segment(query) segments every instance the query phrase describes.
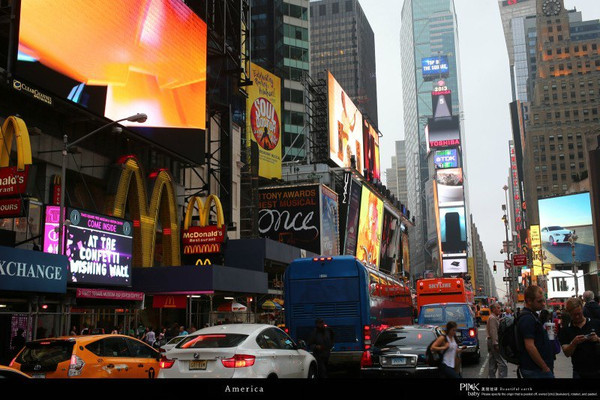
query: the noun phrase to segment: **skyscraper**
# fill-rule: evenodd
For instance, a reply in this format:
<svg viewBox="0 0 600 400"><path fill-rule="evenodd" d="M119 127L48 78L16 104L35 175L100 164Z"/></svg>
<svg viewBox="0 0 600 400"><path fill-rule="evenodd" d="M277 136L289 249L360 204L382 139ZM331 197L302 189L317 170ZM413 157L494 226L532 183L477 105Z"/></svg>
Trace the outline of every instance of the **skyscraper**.
<svg viewBox="0 0 600 400"><path fill-rule="evenodd" d="M433 182L435 170L429 156L428 145L425 130L429 119L433 118L432 90L437 87L452 95L451 114L460 119L461 102L457 26L456 15L453 0L405 0L402 11L401 26L401 47L404 114L404 124L406 151L408 197L407 202L415 217L415 228L411 235L411 271L417 275L428 269L439 271L440 251L438 247L438 232L434 205ZM447 60L447 73L442 82L436 79L433 83L426 80L423 73L422 62L431 58ZM468 202L467 188L465 186L465 198ZM470 230L470 224L466 224L466 230Z"/></svg>
<svg viewBox="0 0 600 400"><path fill-rule="evenodd" d="M386 170L386 185L390 192L395 195L400 202L405 205L407 204L407 172L405 144L405 140L395 141L395 156L392 157L392 167Z"/></svg>
<svg viewBox="0 0 600 400"><path fill-rule="evenodd" d="M374 34L358 0L322 0L311 2L311 18L310 22L311 48L311 70L316 78L326 78L325 70L329 70L354 102L376 127L378 124L375 49Z"/></svg>

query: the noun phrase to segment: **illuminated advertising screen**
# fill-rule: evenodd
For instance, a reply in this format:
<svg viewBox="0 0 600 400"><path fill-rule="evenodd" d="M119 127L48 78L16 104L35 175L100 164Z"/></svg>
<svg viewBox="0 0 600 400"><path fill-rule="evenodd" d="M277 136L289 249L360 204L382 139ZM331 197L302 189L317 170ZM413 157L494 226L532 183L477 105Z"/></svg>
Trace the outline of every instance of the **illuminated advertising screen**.
<svg viewBox="0 0 600 400"><path fill-rule="evenodd" d="M301 248L317 254L321 253L320 210L320 185L307 185L300 186L268 188L260 189L259 194L259 208L258 227L260 236Z"/></svg>
<svg viewBox="0 0 600 400"><path fill-rule="evenodd" d="M131 129L160 144L195 158L193 151L187 147L198 142L206 123L207 25L181 0L172 0L167 2L138 0L118 1L26 0L21 3L17 61L15 65L13 87L24 93L34 93L37 99L51 103L53 95L72 102L98 115L115 121L139 113L146 113L149 119L143 124L124 121L124 125L131 125Z"/></svg>
<svg viewBox="0 0 600 400"><path fill-rule="evenodd" d="M69 258L69 275L68 282L79 284L94 284L110 286L131 286L132 251L133 247L133 223L129 221L76 209L68 209L67 214L71 223L67 226L65 255Z"/></svg>
<svg viewBox="0 0 600 400"><path fill-rule="evenodd" d="M461 253L466 251L467 247L466 222L465 215L465 211L464 207L448 207L439 209L440 233L443 253Z"/></svg>
<svg viewBox="0 0 600 400"><path fill-rule="evenodd" d="M380 270L391 273L395 262L397 259L401 259L400 248L400 239L401 233L399 217L391 212L387 209L384 209L381 241Z"/></svg>
<svg viewBox="0 0 600 400"><path fill-rule="evenodd" d="M368 173L372 174L373 178L379 181L381 180L380 161L379 135L373 125L366 120L364 120L363 129L364 153L364 168Z"/></svg>
<svg viewBox="0 0 600 400"><path fill-rule="evenodd" d="M574 262L587 262L596 260L591 204L589 192L548 198L538 200L538 205L540 225L540 241L546 256L545 262L549 264L570 264ZM575 256L571 255L574 249Z"/></svg>
<svg viewBox="0 0 600 400"><path fill-rule="evenodd" d="M432 57L422 58L421 62L422 64L422 76L425 81L429 81L449 76L449 66L447 56L438 56Z"/></svg>
<svg viewBox="0 0 600 400"><path fill-rule="evenodd" d="M381 235L382 231L384 206L383 201L367 188L363 186L361 200L359 223L358 236L356 254L357 258L365 262L379 267L380 257Z"/></svg>
<svg viewBox="0 0 600 400"><path fill-rule="evenodd" d="M434 92L432 95L432 109L434 118L452 117L452 106L451 93L438 92Z"/></svg>
<svg viewBox="0 0 600 400"><path fill-rule="evenodd" d="M468 265L467 258L443 258L442 261L443 274L459 274L468 272Z"/></svg>
<svg viewBox="0 0 600 400"><path fill-rule="evenodd" d="M428 152L440 148L456 147L460 145L460 125L458 117L449 117L451 118L433 119L428 119L428 124L426 128L427 143L428 147Z"/></svg>
<svg viewBox="0 0 600 400"><path fill-rule="evenodd" d="M438 205L439 207L458 206L464 205L464 195L463 176L461 168L457 168L451 169L438 170L436 173L436 177Z"/></svg>
<svg viewBox="0 0 600 400"><path fill-rule="evenodd" d="M43 251L47 253L58 254L59 242L59 237L58 233L60 220L59 216L60 214L60 206L55 206L47 205L45 208L45 219L44 228L43 247ZM63 240L64 238L64 232L63 234Z"/></svg>
<svg viewBox="0 0 600 400"><path fill-rule="evenodd" d="M455 149L448 149L446 150L439 150L435 151L434 158L434 164L436 169L458 168L458 151Z"/></svg>
<svg viewBox="0 0 600 400"><path fill-rule="evenodd" d="M361 201L362 187L358 182L351 180L351 187L349 195L347 217L346 219L344 253L346 255L356 255L360 211Z"/></svg>
<svg viewBox="0 0 600 400"><path fill-rule="evenodd" d="M259 152L259 176L266 178L281 178L282 174L281 166L282 156L281 106L281 79L260 67L251 63L251 79L254 84L247 87L248 98L246 103L247 111L247 131L250 141L257 143Z"/></svg>
<svg viewBox="0 0 600 400"><path fill-rule="evenodd" d="M328 104L329 126L329 145L330 159L339 167L351 167L351 157L354 156L356 163L356 170L362 173L363 169L363 119L362 115L356 106L335 79L331 73L328 73Z"/></svg>
<svg viewBox="0 0 600 400"><path fill-rule="evenodd" d="M338 195L332 190L326 186L322 185L321 188L321 255L340 255L339 236L339 218Z"/></svg>
<svg viewBox="0 0 600 400"><path fill-rule="evenodd" d="M548 280L547 284L548 290L548 298L570 298L576 296L575 287L575 274L571 271L553 270L548 273ZM577 283L578 295L581 295L585 291L584 274L582 270L577 273Z"/></svg>

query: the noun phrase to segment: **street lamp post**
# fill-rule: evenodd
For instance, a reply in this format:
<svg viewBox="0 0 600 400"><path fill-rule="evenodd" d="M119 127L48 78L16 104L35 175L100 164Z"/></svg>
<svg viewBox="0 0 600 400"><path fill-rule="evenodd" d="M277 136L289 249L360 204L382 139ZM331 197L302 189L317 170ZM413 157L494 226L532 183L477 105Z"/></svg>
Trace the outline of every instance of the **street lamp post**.
<svg viewBox="0 0 600 400"><path fill-rule="evenodd" d="M513 268L510 264L510 253L511 255L509 240L509 224L508 217L509 213L508 206L508 194L507 192L509 188L507 185L503 185L503 189L505 192L505 204L501 206L504 213L502 219L505 225L506 245L506 253L507 261L509 265L508 271L509 271L508 275L509 279L508 285L509 293L508 292L509 297L514 304L516 304L513 293L514 291L514 279Z"/></svg>
<svg viewBox="0 0 600 400"><path fill-rule="evenodd" d="M578 268L577 263L575 257L576 253L575 252L575 244L578 237L577 237L574 232L569 238L568 240L571 246L572 252L572 263L573 261L572 271L574 276L575 284L575 296L578 297L578 276L577 278Z"/></svg>
<svg viewBox="0 0 600 400"><path fill-rule="evenodd" d="M107 128L115 125L123 121L143 123L147 120L147 115L143 113L137 113L137 114L121 119L106 124L78 139L70 143L68 141L68 135L63 135L63 145L62 156L61 175L60 198L60 208L58 234L58 254L64 255L63 240L63 235L65 219L64 213L65 205L64 196L65 198L66 178L66 161L69 149L86 139Z"/></svg>

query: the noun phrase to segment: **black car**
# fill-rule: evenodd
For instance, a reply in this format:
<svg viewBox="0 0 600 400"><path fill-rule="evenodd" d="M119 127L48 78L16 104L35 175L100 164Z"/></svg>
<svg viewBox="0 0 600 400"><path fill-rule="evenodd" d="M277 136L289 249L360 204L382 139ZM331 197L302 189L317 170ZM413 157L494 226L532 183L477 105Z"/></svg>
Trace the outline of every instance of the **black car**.
<svg viewBox="0 0 600 400"><path fill-rule="evenodd" d="M372 348L364 352L361 361L361 376L367 378L398 376L415 377L438 377L438 368L429 366L426 362L425 356L428 345L443 333L437 326L423 325L410 325L388 328L379 334Z"/></svg>

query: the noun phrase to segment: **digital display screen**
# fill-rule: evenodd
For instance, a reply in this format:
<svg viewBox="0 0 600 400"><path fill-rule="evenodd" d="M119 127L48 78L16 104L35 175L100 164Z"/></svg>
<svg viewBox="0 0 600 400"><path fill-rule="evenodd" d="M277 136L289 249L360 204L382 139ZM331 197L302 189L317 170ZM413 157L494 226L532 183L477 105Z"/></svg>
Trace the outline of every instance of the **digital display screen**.
<svg viewBox="0 0 600 400"><path fill-rule="evenodd" d="M22 89L24 82L33 87L77 104L98 115L115 121L139 113L147 113L148 119L144 124L122 121L122 125L130 125L133 130L155 141L160 141L161 133L157 128L162 128L181 139L181 134L201 137L199 131L206 127L207 25L181 0L159 1L134 0L118 1L27 0L21 2L18 51L14 74L19 81L13 85L16 90ZM178 148L179 143L169 143Z"/></svg>
<svg viewBox="0 0 600 400"><path fill-rule="evenodd" d="M428 152L437 148L452 147L456 147L460 145L460 123L458 117L454 116L453 117L438 119L429 118L426 130L428 148Z"/></svg>
<svg viewBox="0 0 600 400"><path fill-rule="evenodd" d="M380 154L379 143L379 135L374 126L365 119L363 126L364 154L364 167L367 171L367 173L371 173L374 179L381 180Z"/></svg>
<svg viewBox="0 0 600 400"><path fill-rule="evenodd" d="M59 254L58 247L59 249L59 237L58 233L60 221L60 206L55 206L47 205L45 208L45 219L44 228L43 247L43 251L47 253ZM63 235L63 244L64 242L64 233Z"/></svg>
<svg viewBox="0 0 600 400"><path fill-rule="evenodd" d="M440 231L443 253L460 253L466 251L467 247L466 222L464 206L460 207L439 208L440 222Z"/></svg>
<svg viewBox="0 0 600 400"><path fill-rule="evenodd" d="M538 200L538 205L540 225L540 240L546 257L545 262L549 264L570 264L574 262L587 262L596 260L591 203L589 192L542 199ZM576 252L574 257L572 251Z"/></svg>
<svg viewBox="0 0 600 400"><path fill-rule="evenodd" d="M461 168L438 170L436 174L437 194L439 207L458 206L464 205L464 195L463 176Z"/></svg>
<svg viewBox="0 0 600 400"><path fill-rule="evenodd" d="M455 149L448 149L446 150L441 150L435 151L434 158L434 164L436 169L458 168L458 151Z"/></svg>
<svg viewBox="0 0 600 400"><path fill-rule="evenodd" d="M113 286L131 286L131 278L133 239L133 223L129 221L76 209L68 209L67 214L71 223L67 226L66 234L67 238L65 254L69 259L69 274L68 283L94 284Z"/></svg>
<svg viewBox="0 0 600 400"><path fill-rule="evenodd" d="M442 262L443 270L443 274L454 274L467 273L468 267L467 258L443 258Z"/></svg>
<svg viewBox="0 0 600 400"><path fill-rule="evenodd" d="M351 167L351 157L354 156L356 163L356 170L363 173L363 119L362 115L356 106L342 88L331 73L328 73L328 104L329 126L329 143L330 159L339 167Z"/></svg>
<svg viewBox="0 0 600 400"><path fill-rule="evenodd" d="M358 236L356 254L357 258L365 262L378 266L380 261L380 246L381 246L384 206L383 201L363 185L362 191L359 224Z"/></svg>
<svg viewBox="0 0 600 400"><path fill-rule="evenodd" d="M437 79L441 77L447 77L449 74L449 67L448 60L446 56L440 56L434 57L422 58L422 71L423 79L427 81Z"/></svg>

